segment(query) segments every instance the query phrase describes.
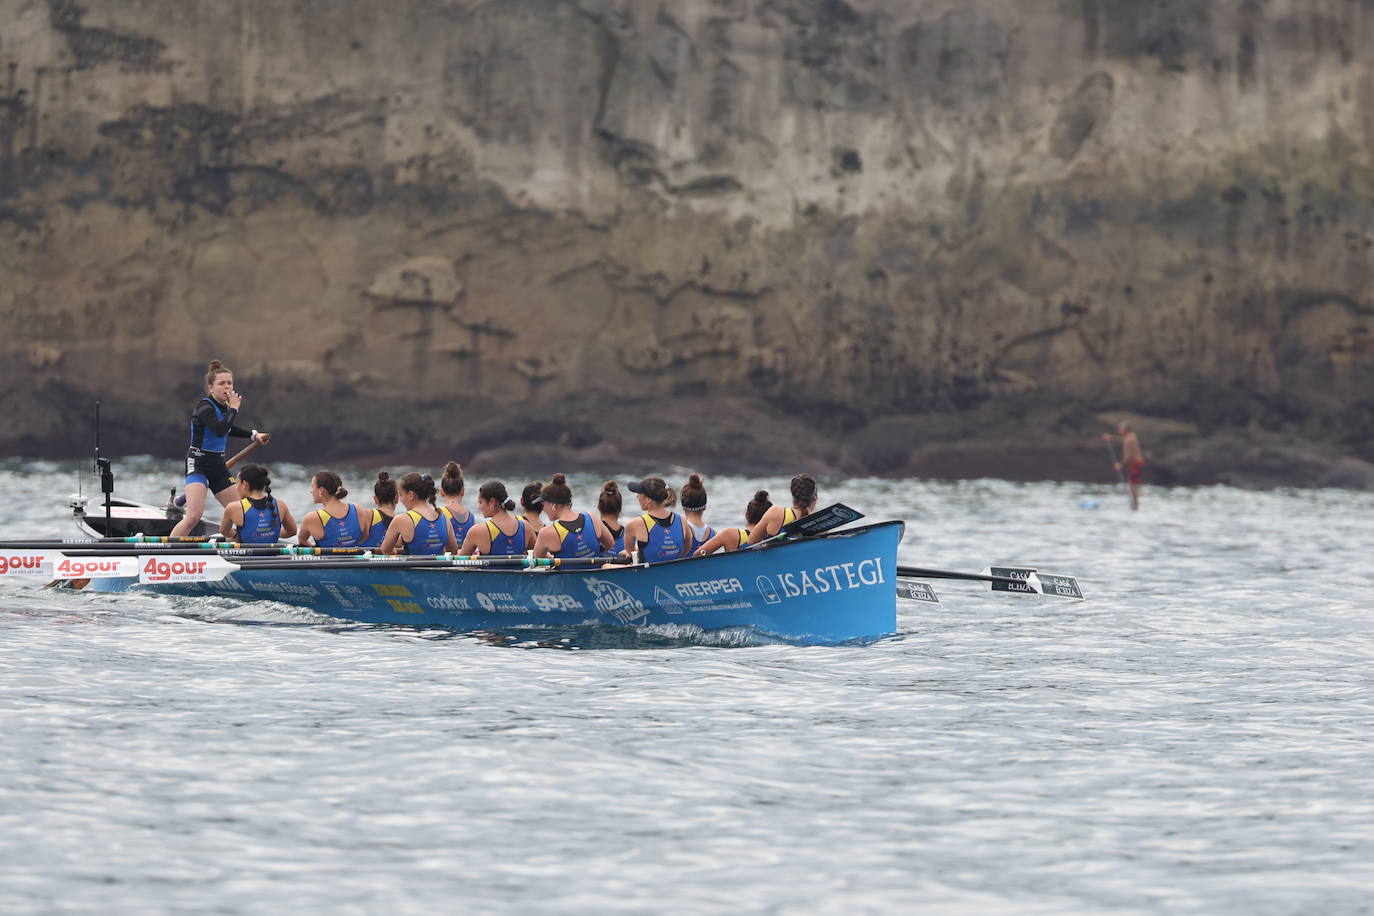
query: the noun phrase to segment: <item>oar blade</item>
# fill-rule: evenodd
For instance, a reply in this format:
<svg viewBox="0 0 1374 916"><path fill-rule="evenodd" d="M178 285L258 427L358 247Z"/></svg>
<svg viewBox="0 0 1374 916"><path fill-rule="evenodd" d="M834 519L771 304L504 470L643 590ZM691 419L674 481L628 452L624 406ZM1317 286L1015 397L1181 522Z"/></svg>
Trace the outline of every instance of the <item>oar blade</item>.
<svg viewBox="0 0 1374 916"><path fill-rule="evenodd" d="M1022 594L1038 594L1035 568L1002 566L993 566L988 569L985 574L1000 578L991 583L991 590L995 591Z"/></svg>
<svg viewBox="0 0 1374 916"><path fill-rule="evenodd" d="M1083 600L1084 596L1080 585L1075 577L1064 575L1043 573L1032 567L1011 567L1004 566L989 568L990 575L1019 581L993 581L991 590L1024 594L1037 594Z"/></svg>
<svg viewBox="0 0 1374 916"><path fill-rule="evenodd" d="M1075 577L1037 572L1037 577L1041 586L1042 594L1081 600L1085 599L1080 585Z"/></svg>
<svg viewBox="0 0 1374 916"><path fill-rule="evenodd" d="M153 554L139 557L139 584L163 584L220 581L230 574L241 569L239 565L228 561L216 555L194 556L171 558L167 556Z"/></svg>
<svg viewBox="0 0 1374 916"><path fill-rule="evenodd" d="M936 604L940 604L940 599L932 587L926 583L909 580L898 580L896 584L896 591L898 596L913 600Z"/></svg>
<svg viewBox="0 0 1374 916"><path fill-rule="evenodd" d="M814 512L782 527L776 537L794 538L814 536L832 530L850 522L863 518L863 514L843 504L837 503Z"/></svg>

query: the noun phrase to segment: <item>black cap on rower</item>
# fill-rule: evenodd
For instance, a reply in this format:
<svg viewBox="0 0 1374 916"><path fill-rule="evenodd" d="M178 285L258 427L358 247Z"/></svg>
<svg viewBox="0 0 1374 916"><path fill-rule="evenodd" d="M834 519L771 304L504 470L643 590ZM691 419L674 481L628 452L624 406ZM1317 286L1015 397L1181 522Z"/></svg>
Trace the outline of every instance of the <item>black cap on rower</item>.
<svg viewBox="0 0 1374 916"><path fill-rule="evenodd" d="M655 502L662 503L668 499L668 492L666 482L660 477L648 477L639 482L630 482L626 484L628 490L634 493L643 494Z"/></svg>

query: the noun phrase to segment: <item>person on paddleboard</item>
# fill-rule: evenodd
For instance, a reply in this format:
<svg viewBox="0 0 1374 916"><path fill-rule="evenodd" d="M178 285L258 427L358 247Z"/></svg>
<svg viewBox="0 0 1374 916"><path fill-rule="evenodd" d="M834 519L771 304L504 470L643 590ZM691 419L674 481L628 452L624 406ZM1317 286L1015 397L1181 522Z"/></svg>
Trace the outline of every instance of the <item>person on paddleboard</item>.
<svg viewBox="0 0 1374 916"><path fill-rule="evenodd" d="M403 476L398 483L400 502L406 511L396 515L389 527L381 548L383 554L433 555L456 552L458 548L451 523L451 512L436 504L437 491L432 476L411 472Z"/></svg>
<svg viewBox="0 0 1374 916"><path fill-rule="evenodd" d="M220 528L221 534L244 544L269 544L294 536L297 532L297 525L286 503L272 496L269 470L262 465L250 464L239 469L237 486L240 500L226 505Z"/></svg>
<svg viewBox="0 0 1374 916"><path fill-rule="evenodd" d="M621 554L624 549L624 527L619 521L623 506L622 498L617 481L607 481L603 485L598 498L597 508L601 521L612 536L613 541L605 554L613 556Z"/></svg>
<svg viewBox="0 0 1374 916"><path fill-rule="evenodd" d="M749 545L754 545L767 538L776 535L782 527L810 514L816 507L818 496L816 480L810 474L802 473L793 477L790 483L792 506L785 508L779 505L775 505L768 509L758 523L751 528L749 536Z"/></svg>
<svg viewBox="0 0 1374 916"><path fill-rule="evenodd" d="M512 512L517 504L509 498L505 485L499 481L488 481L478 489L478 509L485 518L485 523L472 526L459 550L460 554L466 556L480 555L489 556L520 556L533 547L534 536L524 520L516 517Z"/></svg>
<svg viewBox="0 0 1374 916"><path fill-rule="evenodd" d="M686 556L690 538L681 517L670 510L677 501L677 493L660 477L648 477L640 481L626 484L629 491L637 494L642 514L628 520L625 527L624 541L626 551L632 554L638 549L642 562L659 562Z"/></svg>
<svg viewBox="0 0 1374 916"><path fill-rule="evenodd" d="M190 418L190 440L186 460L185 493L185 515L170 532L173 537L185 536L195 531L203 516L207 492L212 493L223 507L236 500L237 491L225 463L224 453L229 436L249 438L265 444L270 438L270 433L244 430L235 424L243 397L235 390L232 372L217 358L209 363L205 380L207 393L193 408Z"/></svg>
<svg viewBox="0 0 1374 916"><path fill-rule="evenodd" d="M320 470L311 477L311 493L313 502L322 507L307 514L300 524L298 542L304 546L333 547L361 547L371 530L372 512L362 512L356 505L343 502L348 492L337 473L329 470Z"/></svg>
<svg viewBox="0 0 1374 916"><path fill-rule="evenodd" d="M1119 471L1125 471L1129 488L1131 507L1133 511L1139 510L1139 491L1143 477L1143 469L1146 465L1139 440L1128 422L1122 421L1118 427L1118 435L1103 433L1103 440L1109 442L1119 441L1122 446L1121 460L1114 462L1114 468Z"/></svg>
<svg viewBox="0 0 1374 916"><path fill-rule="evenodd" d="M772 504L767 490L758 490L754 495L753 499L747 504L745 512L746 528L724 528L694 552L698 556L705 556L720 550L728 552L748 547L750 530L756 526Z"/></svg>
<svg viewBox="0 0 1374 916"><path fill-rule="evenodd" d="M555 474L550 483L541 489L542 506L550 522L535 536L534 557L580 558L597 556L613 544L614 538L604 524L590 512L576 513L572 508L572 495L564 474Z"/></svg>
<svg viewBox="0 0 1374 916"><path fill-rule="evenodd" d="M380 548L392 520L397 512L398 491L396 483L386 471L380 471L374 484L374 502L377 506L370 510L371 521L369 531L361 546L372 548Z"/></svg>
<svg viewBox="0 0 1374 916"><path fill-rule="evenodd" d="M689 542L686 555L690 555L714 537L716 533L704 520L704 513L707 503L707 494L701 477L693 473L679 491L679 499Z"/></svg>
<svg viewBox="0 0 1374 916"><path fill-rule="evenodd" d="M440 484L440 491L443 497L444 507L448 510L450 523L453 529L456 542L462 544L468 531L472 528L476 520L476 515L464 506L465 484L461 467L456 461L449 461L444 468Z"/></svg>

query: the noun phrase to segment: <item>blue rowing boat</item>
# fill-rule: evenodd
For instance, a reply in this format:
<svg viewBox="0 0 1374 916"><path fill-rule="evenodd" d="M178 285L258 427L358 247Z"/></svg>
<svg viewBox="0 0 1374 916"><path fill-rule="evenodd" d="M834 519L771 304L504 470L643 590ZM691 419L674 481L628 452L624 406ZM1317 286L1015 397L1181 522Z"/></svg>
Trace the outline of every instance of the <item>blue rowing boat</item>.
<svg viewBox="0 0 1374 916"><path fill-rule="evenodd" d="M241 568L218 580L144 585L131 578L91 579L90 590L107 592L146 589L163 593L285 602L349 621L479 630L521 627L642 626L671 625L708 630L743 628L798 643L830 644L881 637L896 632L896 552L905 526L898 520L842 530L757 549L622 568L539 569L388 568L387 562L332 564L329 560L304 561L281 568Z"/></svg>

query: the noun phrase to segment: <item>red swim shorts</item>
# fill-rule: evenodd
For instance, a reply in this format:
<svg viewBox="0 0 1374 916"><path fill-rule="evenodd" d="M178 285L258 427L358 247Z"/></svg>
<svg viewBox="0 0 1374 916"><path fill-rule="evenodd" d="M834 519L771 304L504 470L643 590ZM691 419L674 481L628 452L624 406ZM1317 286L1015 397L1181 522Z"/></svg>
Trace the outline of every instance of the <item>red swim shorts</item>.
<svg viewBox="0 0 1374 916"><path fill-rule="evenodd" d="M1142 472L1146 462L1140 461L1131 461L1128 466L1129 478L1130 483L1139 484L1142 482Z"/></svg>

